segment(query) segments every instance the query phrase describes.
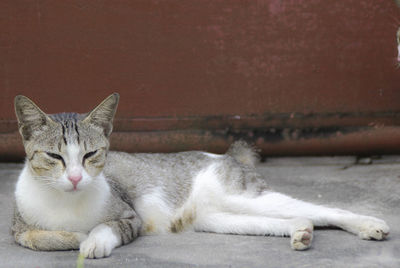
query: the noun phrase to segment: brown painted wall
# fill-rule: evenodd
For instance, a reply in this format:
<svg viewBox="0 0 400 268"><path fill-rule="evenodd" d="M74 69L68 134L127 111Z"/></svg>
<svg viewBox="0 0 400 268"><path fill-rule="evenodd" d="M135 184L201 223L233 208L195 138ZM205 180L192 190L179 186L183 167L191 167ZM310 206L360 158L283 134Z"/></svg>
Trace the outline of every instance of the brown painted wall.
<svg viewBox="0 0 400 268"><path fill-rule="evenodd" d="M172 151L194 149L204 149L221 153L233 139L244 138L255 142L268 154L399 153L400 146L400 71L396 66L396 50L395 34L400 22L400 10L393 1L359 0L336 1L314 0L283 1L279 0L238 1L234 0L184 1L173 0L111 1L22 1L6 0L0 2L0 151L3 159L19 157L23 154L16 128L12 104L15 94L29 95L45 111L51 113L66 111L86 112L112 92L116 91L122 94L112 143L115 149L134 151Z"/></svg>

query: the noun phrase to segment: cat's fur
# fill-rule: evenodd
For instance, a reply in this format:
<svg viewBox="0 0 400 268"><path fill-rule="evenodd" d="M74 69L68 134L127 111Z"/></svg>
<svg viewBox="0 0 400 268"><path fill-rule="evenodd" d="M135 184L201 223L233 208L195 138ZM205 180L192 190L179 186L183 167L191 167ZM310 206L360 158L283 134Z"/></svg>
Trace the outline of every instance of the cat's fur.
<svg viewBox="0 0 400 268"><path fill-rule="evenodd" d="M389 228L384 221L373 217L358 215L347 211L310 204L273 191L267 187L264 178L254 169L258 154L244 142L235 142L225 155L219 155L196 151L168 154L131 154L120 152L108 152L109 145L108 138L112 130L112 123L119 97L116 93L107 98L89 114L65 114L47 115L25 96L15 97L15 108L27 156L25 166L19 177L15 192L16 206L12 229L15 239L20 245L36 250L56 250L79 249L86 258L99 258L109 256L114 248L132 241L140 234L174 232L190 230L221 233L290 236L292 249L303 250L311 246L314 226L336 226L355 234L364 239L382 240L388 235Z"/></svg>

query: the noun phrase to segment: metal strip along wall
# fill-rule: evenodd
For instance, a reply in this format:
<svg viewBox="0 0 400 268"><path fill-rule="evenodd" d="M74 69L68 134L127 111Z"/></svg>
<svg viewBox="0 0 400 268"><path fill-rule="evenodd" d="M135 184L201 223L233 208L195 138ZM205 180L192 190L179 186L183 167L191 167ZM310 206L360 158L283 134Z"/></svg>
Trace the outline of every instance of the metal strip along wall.
<svg viewBox="0 0 400 268"><path fill-rule="evenodd" d="M400 22L400 10L394 1L325 1L321 0L293 1L270 0L252 1L227 0L181 1L138 0L132 1L18 1L4 0L0 5L0 160L17 160L23 157L23 148L18 134L13 108L13 97L18 94L28 95L47 113L68 111L87 112L113 91L120 92L121 99L111 140L112 149L134 152L167 152L197 149L221 153L236 139L244 139L255 143L265 155L377 154L400 152L400 73L396 61L397 51L396 32Z"/></svg>

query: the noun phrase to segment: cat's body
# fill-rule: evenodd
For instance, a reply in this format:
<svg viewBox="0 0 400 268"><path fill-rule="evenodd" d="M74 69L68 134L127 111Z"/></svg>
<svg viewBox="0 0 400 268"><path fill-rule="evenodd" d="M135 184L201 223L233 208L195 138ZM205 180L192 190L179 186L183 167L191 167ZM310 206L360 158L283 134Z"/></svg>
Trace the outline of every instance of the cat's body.
<svg viewBox="0 0 400 268"><path fill-rule="evenodd" d="M79 249L85 257L98 258L110 255L113 248L130 242L140 234L175 232L190 230L222 233L290 236L292 248L298 250L307 249L311 245L313 226L337 226L358 235L362 238L382 240L387 236L389 229L384 221L371 217L354 214L347 211L319 206L297 200L271 190L254 167L257 157L253 149L243 142L234 143L226 154L219 155L196 151L171 154L129 154L121 152L108 152L108 137L111 132L111 123L119 97L114 93L88 115L67 114L47 116L26 97L16 97L16 111L27 155L27 162L19 178L16 189L16 209L12 231L18 244L37 250Z"/></svg>

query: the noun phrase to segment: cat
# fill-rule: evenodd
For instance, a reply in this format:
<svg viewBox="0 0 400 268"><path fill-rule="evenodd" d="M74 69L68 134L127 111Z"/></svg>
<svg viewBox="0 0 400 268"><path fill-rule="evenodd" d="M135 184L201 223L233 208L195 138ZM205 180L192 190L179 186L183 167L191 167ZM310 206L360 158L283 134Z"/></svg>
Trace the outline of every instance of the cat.
<svg viewBox="0 0 400 268"><path fill-rule="evenodd" d="M373 217L360 215L344 210L316 205L295 199L270 189L255 167L258 157L255 149L243 141L235 141L224 155L196 151L163 154L153 153L142 153L132 154L109 151L109 137L112 131L112 122L120 96L114 92L88 114L64 113L47 115L28 98L20 95L15 97L15 109L26 155L26 162L16 184L15 197L15 209L12 225L12 233L17 243L32 250L65 250L78 249L85 258L101 258L109 256L114 248L132 242L138 235L174 232L189 230L229 234L290 236L290 245L295 250L304 250L310 248L313 237L313 226L337 226L364 239L384 240L389 232L389 227L384 221Z"/></svg>

